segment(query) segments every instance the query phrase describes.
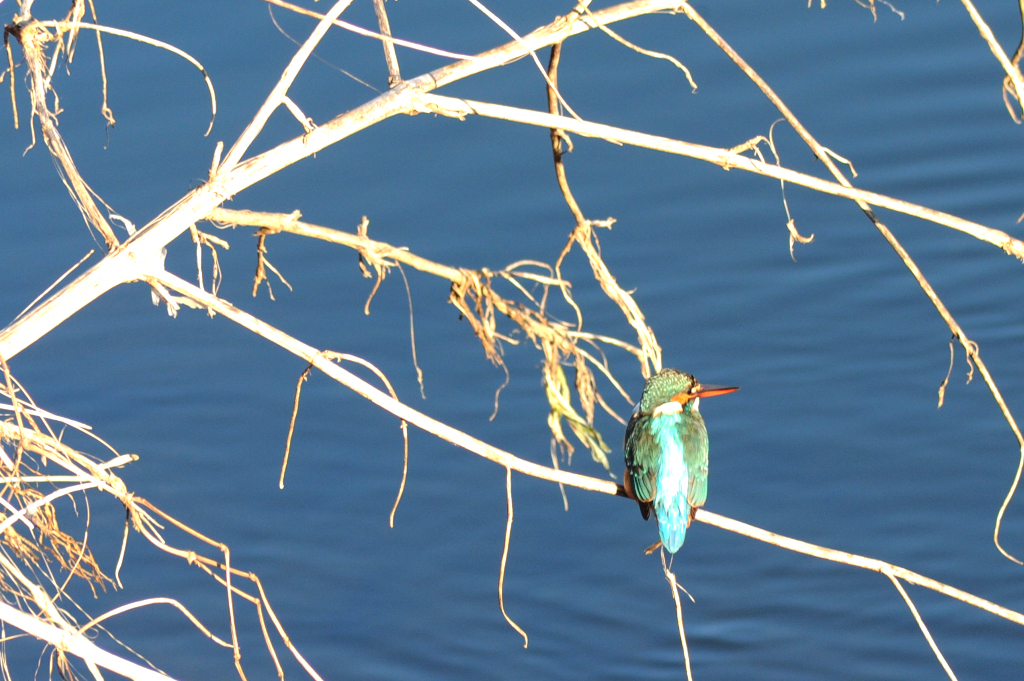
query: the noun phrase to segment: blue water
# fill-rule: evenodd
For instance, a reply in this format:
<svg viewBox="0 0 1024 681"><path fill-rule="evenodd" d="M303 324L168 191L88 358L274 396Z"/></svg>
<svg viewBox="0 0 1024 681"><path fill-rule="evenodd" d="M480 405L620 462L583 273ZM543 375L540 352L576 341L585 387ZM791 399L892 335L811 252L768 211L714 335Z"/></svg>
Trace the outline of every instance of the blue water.
<svg viewBox="0 0 1024 681"><path fill-rule="evenodd" d="M528 650L497 608L497 582L506 518L503 468L412 430L409 481L392 530L387 521L402 472L398 422L320 374L305 386L285 490L276 485L300 361L225 320L186 310L172 320L137 283L108 293L12 360L12 369L43 407L89 424L118 450L142 457L122 473L131 490L232 550L232 565L258 574L292 641L325 678L685 678L672 601L657 558L642 555L658 534L630 501L568 489L569 512L552 484L514 475L515 518L505 584L506 611L531 635ZM969 385L960 347L942 410L936 392L947 369L949 331L890 247L852 203L791 186L785 192L799 231L816 237L791 257L778 182L694 161L578 138L566 165L575 196L588 216L619 221L600 235L604 261L639 303L664 350L665 363L742 391L701 404L711 438L709 510L788 536L889 561L1017 610L1024 608L1023 573L992 546L992 524L1018 464L1016 442L979 375ZM959 3L899 2L904 21L880 4L877 23L856 2L833 0L825 10L798 2L699 3L698 9L771 85L822 143L855 163L858 186L926 205L1020 236L1023 131L1004 110L999 67ZM489 120L457 121L422 115L385 121L239 194L227 207L301 213L311 222L351 231L366 214L372 236L452 266L498 269L521 258L554 261L573 225L553 177L547 132ZM99 4L100 21L170 42L201 60L218 88L219 117L208 139L206 89L196 71L172 55L112 37L104 40L116 128L103 127L94 42L84 34L70 76L60 70L61 128L83 175L115 210L141 226L205 178L216 141L231 142L252 116L294 50L259 3L110 3ZM313 346L360 355L380 367L410 405L526 459L550 463L539 352L528 343L504 346L511 379L492 423L493 392L504 380L447 299L447 284L409 270L426 401L421 400L409 351L407 298L398 273L385 280L366 317L361 310L371 287L348 249L288 236L269 238L270 258L294 286L250 298L255 240L241 229L225 233L223 297ZM696 679L945 679L901 597L884 576L808 558L698 523L675 559L675 572L697 602L683 604ZM563 95L587 119L727 148L766 133L779 114L685 16L654 16L615 28L635 43L679 57L699 82L696 95L673 66L644 58L593 32L566 43L560 76ZM981 352L1018 419L1024 398L1019 352L1024 326L1016 296L1023 266L996 248L945 228L879 210ZM40 144L28 153L26 98L21 92L22 130L5 127L0 318L7 322L94 244ZM906 587L959 679L1018 677L1024 629L918 587ZM145 596L177 597L220 636L228 636L224 591L208 577L132 535L121 576L125 589L79 600L92 615ZM157 606L112 620L112 632L176 678L230 678L233 660L170 608ZM506 41L468 2L402 2L388 5L395 34L470 54ZM376 94L323 62L311 61L290 94L308 116L322 122ZM440 92L538 109L545 108L543 83L528 59ZM565 266L590 331L635 338L576 251ZM317 52L327 61L384 90L387 76L377 43L338 33ZM103 569L114 572L124 508L96 496L90 541ZM253 608L237 601L243 659L250 680L275 678ZM524 34L572 6L503 2L489 6ZM1019 38L1019 19L1011 3L980 2L979 8L1009 53ZM821 176L825 172L791 130L779 124L775 138L785 165ZM1006 514L1001 542L1013 554L1024 555L1024 517L1016 500ZM169 246L168 269L194 279L195 251L186 235ZM294 120L281 110L253 149L257 152L299 134ZM40 646L22 639L9 644L16 679L34 672ZM635 397L643 381L630 357L610 352L612 368ZM400 50L403 74L410 78L445 61ZM622 426L602 415L598 421L619 470ZM283 27L301 40L312 23L274 10ZM571 469L600 478L604 471L580 448ZM345 17L374 26L371 3L357 0ZM622 415L630 406L605 383L602 392ZM199 550L200 544L169 530L170 543ZM278 645L290 679L303 672Z"/></svg>

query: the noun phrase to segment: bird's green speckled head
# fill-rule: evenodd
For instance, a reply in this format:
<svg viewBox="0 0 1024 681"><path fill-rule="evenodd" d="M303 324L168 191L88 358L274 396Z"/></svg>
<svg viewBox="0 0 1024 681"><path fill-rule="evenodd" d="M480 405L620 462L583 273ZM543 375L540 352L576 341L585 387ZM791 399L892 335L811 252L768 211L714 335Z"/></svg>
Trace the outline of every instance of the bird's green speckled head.
<svg viewBox="0 0 1024 681"><path fill-rule="evenodd" d="M700 385L692 375L666 367L646 381L640 403L640 412L644 414L650 414L658 407L670 401L677 394L690 392L696 394L700 389Z"/></svg>

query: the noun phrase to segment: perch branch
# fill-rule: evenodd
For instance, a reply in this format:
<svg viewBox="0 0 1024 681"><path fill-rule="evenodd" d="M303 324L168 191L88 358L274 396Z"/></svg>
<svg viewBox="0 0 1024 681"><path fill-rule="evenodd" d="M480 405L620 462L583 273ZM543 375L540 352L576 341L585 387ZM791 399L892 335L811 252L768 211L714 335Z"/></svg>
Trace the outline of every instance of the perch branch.
<svg viewBox="0 0 1024 681"><path fill-rule="evenodd" d="M154 278L170 289L235 322L309 362L332 378L386 411L442 439L503 466L529 476L596 492L626 497L625 491L616 483L546 467L521 459L434 419L394 399L353 374L324 358L321 352L239 309L227 302L170 273L162 272ZM1024 615L1009 609L906 569L882 561L819 546L773 533L699 508L694 519L714 526L792 551L885 574L891 574L906 582L933 590L1024 626Z"/></svg>
<svg viewBox="0 0 1024 681"><path fill-rule="evenodd" d="M699 508L694 519L716 527L799 553L880 573L888 576L890 574L909 583L924 587L969 604L1018 624L1024 625L1024 615L968 593L906 569L882 561L819 546L773 533Z"/></svg>
<svg viewBox="0 0 1024 681"><path fill-rule="evenodd" d="M307 361L332 378L378 406L418 427L462 448L467 449L501 465L524 474L585 489L611 494L617 494L617 487L615 483L563 471L557 471L523 460L423 414L394 399L328 359L318 350L290 336L217 297L170 273L161 272L146 278L158 281L168 288L237 323Z"/></svg>

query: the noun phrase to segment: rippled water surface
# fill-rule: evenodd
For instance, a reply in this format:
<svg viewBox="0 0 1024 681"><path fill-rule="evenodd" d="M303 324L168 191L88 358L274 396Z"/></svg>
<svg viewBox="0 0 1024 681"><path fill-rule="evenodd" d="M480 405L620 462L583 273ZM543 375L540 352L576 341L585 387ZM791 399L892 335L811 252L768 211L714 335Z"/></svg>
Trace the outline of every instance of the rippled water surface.
<svg viewBox="0 0 1024 681"><path fill-rule="evenodd" d="M131 489L207 536L230 545L232 565L257 573L291 639L325 678L685 678L673 604L657 558L642 554L658 532L625 500L567 488L568 512L553 484L514 475L515 516L504 588L506 611L531 637L527 650L498 610L497 585L506 519L504 469L413 429L408 482L393 530L387 524L403 467L396 420L320 374L305 384L285 490L277 482L300 360L220 317L187 310L172 319L135 283L108 293L12 360L12 369L44 408L88 423L118 450L141 455L123 474ZM1016 441L978 373L971 383L959 349L941 411L936 392L949 366L948 328L890 247L853 203L789 185L785 194L798 230L815 238L791 257L779 182L734 170L576 136L566 163L575 196L589 218L618 220L600 235L603 257L622 287L633 292L663 348L665 363L742 391L701 404L711 437L709 510L795 538L892 562L1016 610L1024 608L1021 568L999 555L991 540L995 517L1019 463ZM1020 237L1024 130L1007 115L1000 93L1001 70L960 3L899 0L903 20L880 3L877 17L850 0L834 0L824 9L799 2L700 2L694 6L770 84L821 143L855 163L858 186L956 215ZM553 178L548 131L498 121L420 116L389 119L233 197L232 208L301 213L307 221L349 231L368 215L371 236L452 266L496 270L521 258L554 262L574 224ZM109 36L104 42L115 128L103 129L95 42L84 34L70 75L59 68L60 125L85 179L116 211L141 226L206 178L216 141L236 139L296 49L275 27L264 3L99 3L100 21L174 44L202 61L218 91L218 117L209 138L207 90L197 72L172 54ZM223 297L309 344L362 356L384 370L404 402L529 461L550 464L540 352L527 341L503 345L511 379L492 422L493 394L505 380L450 304L446 282L408 269L426 400L421 400L409 351L408 304L401 276L393 270L363 315L372 281L361 278L352 250L284 235L269 238L270 259L293 286L250 297L256 240L242 228L225 234ZM796 554L698 523L674 561L675 572L695 601L683 603L695 679L945 679L905 603L885 576ZM726 148L767 133L780 114L686 16L658 15L617 26L625 38L685 62L700 87L695 94L670 63L643 58L595 31L566 42L560 75L563 96L584 119ZM939 226L879 210L981 352L1012 411L1023 404L1021 264L990 245ZM40 144L28 152L27 107L21 98L22 129L5 124L0 314L5 324L94 244ZM1015 678L1024 662L1021 627L919 587L906 587L958 678ZM290 92L293 100L319 124L388 87L378 44L333 31ZM177 597L221 636L228 634L224 592L211 579L132 536L121 576L125 589L81 601L92 614L149 595ZM229 678L233 659L170 608L152 608L113 620L112 632L177 678ZM387 4L395 34L459 52L478 53L508 39L470 3L404 1ZM441 89L446 94L543 110L544 82L530 59ZM576 250L564 267L590 331L636 340ZM108 573L116 565L124 509L95 499L92 546ZM251 680L275 677L253 609L237 602L244 664ZM569 11L573 4L501 2L489 6L522 34ZM784 165L822 177L827 173L791 130L780 123L773 135ZM978 4L1008 53L1020 39L1020 19L1012 2ZM167 269L194 280L196 252L187 235L168 246ZM1016 501L1007 511L1001 542L1011 553L1024 554L1024 517ZM282 108L253 149L260 152L301 132ZM630 356L610 349L609 362L628 392L637 397L643 380ZM25 679L35 669L39 646L16 640L10 661ZM406 78L440 66L445 59L399 50ZM598 415L618 472L622 425ZM302 40L313 23L276 9L282 29ZM375 26L371 2L356 0L345 16L363 26ZM605 472L579 448L571 470L600 478ZM619 414L631 407L604 382L601 390ZM169 530L168 540L196 550L201 546ZM279 646L290 679L303 673Z"/></svg>

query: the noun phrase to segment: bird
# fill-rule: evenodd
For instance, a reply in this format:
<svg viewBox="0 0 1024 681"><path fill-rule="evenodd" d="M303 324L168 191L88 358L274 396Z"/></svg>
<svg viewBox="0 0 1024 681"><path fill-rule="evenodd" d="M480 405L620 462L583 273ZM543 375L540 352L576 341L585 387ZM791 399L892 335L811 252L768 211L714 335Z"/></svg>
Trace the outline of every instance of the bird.
<svg viewBox="0 0 1024 681"><path fill-rule="evenodd" d="M625 464L624 485L627 495L637 501L644 519L648 520L653 509L658 522L661 545L672 554L676 553L684 542L686 530L696 514L696 509L705 503L707 494L709 442L706 427L699 410L700 398L726 394L738 390L738 387L703 386L690 374L666 367L645 381L641 398L635 407L626 428L624 443ZM646 551L651 553L659 546L657 542Z"/></svg>

